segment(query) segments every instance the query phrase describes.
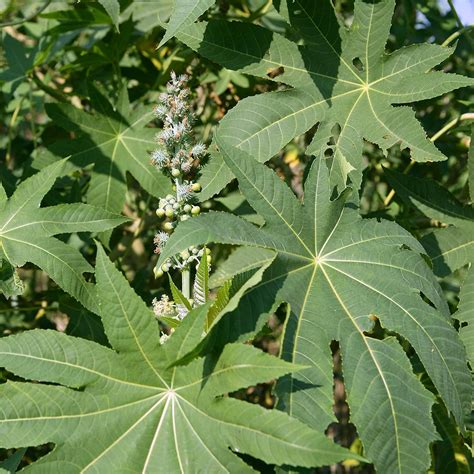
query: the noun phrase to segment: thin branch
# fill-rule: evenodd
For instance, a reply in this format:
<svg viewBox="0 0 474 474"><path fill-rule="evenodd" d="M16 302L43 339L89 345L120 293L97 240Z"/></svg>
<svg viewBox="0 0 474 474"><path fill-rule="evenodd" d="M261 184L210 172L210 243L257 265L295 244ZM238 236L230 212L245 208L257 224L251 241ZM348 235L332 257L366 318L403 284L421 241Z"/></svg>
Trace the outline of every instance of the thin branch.
<svg viewBox="0 0 474 474"><path fill-rule="evenodd" d="M447 0L450 7L451 11L457 22L460 29L464 29L464 26L460 17L456 9L452 0ZM474 42L471 37L467 34L467 39L471 47L474 48Z"/></svg>
<svg viewBox="0 0 474 474"><path fill-rule="evenodd" d="M465 27L464 27L450 35L441 45L442 46L448 46L460 36L466 33L469 33L473 28L474 30L474 25L469 25ZM469 35L466 35L468 39L469 42L471 38Z"/></svg>
<svg viewBox="0 0 474 474"><path fill-rule="evenodd" d="M22 19L12 20L12 21L0 23L0 28L5 28L3 27L18 25L32 20L37 16L43 12L50 4L53 0L47 0L46 3L35 12L29 16L26 17Z"/></svg>

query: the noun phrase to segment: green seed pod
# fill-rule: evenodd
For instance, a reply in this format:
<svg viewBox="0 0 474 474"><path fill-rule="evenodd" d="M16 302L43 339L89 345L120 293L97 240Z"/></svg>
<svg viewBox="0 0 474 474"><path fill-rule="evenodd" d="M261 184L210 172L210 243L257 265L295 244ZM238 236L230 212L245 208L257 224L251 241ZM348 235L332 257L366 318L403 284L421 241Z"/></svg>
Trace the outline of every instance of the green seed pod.
<svg viewBox="0 0 474 474"><path fill-rule="evenodd" d="M192 206L191 213L193 215L197 215L199 214L201 210L199 206Z"/></svg>

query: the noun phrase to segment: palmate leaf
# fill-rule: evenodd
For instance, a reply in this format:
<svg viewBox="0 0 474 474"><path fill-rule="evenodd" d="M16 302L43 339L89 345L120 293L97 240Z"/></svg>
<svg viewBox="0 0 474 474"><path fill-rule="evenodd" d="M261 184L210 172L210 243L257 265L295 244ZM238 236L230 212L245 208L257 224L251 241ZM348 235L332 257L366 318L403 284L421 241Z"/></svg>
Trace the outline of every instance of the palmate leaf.
<svg viewBox="0 0 474 474"><path fill-rule="evenodd" d="M345 383L351 415L369 457L381 473L425 471L430 463L429 444L436 436L430 413L433 398L413 374L410 364L398 341L393 337L382 340L369 336L376 317L387 330L398 333L412 344L448 408L461 424L470 407L470 376L465 363L465 351L449 319L449 313L440 288L420 253L424 250L409 233L394 223L361 218L349 202L346 206L347 192L332 202L326 167L322 158L314 161L305 185L304 206L299 202L285 184L269 169L235 147L226 147L219 143L226 162L238 179L241 190L251 205L266 220L266 226L259 228L238 217L222 213L209 213L180 224L171 237L160 258L165 259L192 244L215 242L263 247L276 251L277 255L264 274L261 283L248 291L246 297L268 302L266 310L284 300L291 305L292 315L286 324L282 354L286 360L311 366L280 385L282 405L290 413L323 431L332 419L332 367L330 341L338 340L341 348ZM240 316L256 322L259 315L256 306ZM422 300L420 292L432 302L433 306Z"/></svg>
<svg viewBox="0 0 474 474"><path fill-rule="evenodd" d="M399 105L435 97L457 88L474 84L474 79L429 70L446 59L454 49L430 44L418 44L403 48L389 55L384 50L389 33L395 0L382 0L378 2L355 1L354 17L350 28L341 27L330 1L299 0L283 1L277 3L282 14L301 37L302 45L259 26L246 23L219 21L195 24L178 34L178 38L200 54L230 69L266 78L271 71L282 71L274 80L292 87L286 90L267 93L244 99L221 120L220 135L222 140L247 152L261 162L268 160L293 138L321 122L307 153L329 149L332 153L330 172L331 183L343 191L348 175L356 186L360 185L362 162L362 138L375 143L385 150L398 143L404 148L409 148L415 161L436 161L446 159L426 137L411 108ZM213 190L226 184L230 176L227 170L217 184L213 182ZM222 157L217 156L217 164L208 165L221 170L223 164Z"/></svg>
<svg viewBox="0 0 474 474"><path fill-rule="evenodd" d="M81 135L79 139L58 141L49 147L49 152L39 156L34 163L40 168L55 161L59 157L71 156L67 166L71 169L82 168L89 165L93 165L91 181L87 195L87 202L112 212L120 212L125 201L126 187L126 172L130 173L148 193L158 197L167 193L170 186L169 181L154 167L150 165L148 157L151 150L156 146L153 137L156 130L144 126L152 120L152 111L142 107L132 110L129 103L127 91L124 86L121 91L115 108L95 90L91 91L92 104L97 113L89 114L68 104L47 104L46 108L49 115L57 125Z"/></svg>
<svg viewBox="0 0 474 474"><path fill-rule="evenodd" d="M9 381L1 386L0 445L6 447L36 445L51 441L56 445L53 451L24 471L47 472L137 472L254 472L228 448L240 453L247 453L270 463L309 466L326 464L355 456L287 415L219 395L285 374L299 368L248 346L237 344L228 345L218 357L195 359L188 366L168 368L169 362L190 350L200 339L206 314L206 305L193 310L162 347L159 343L159 330L153 315L99 248L96 274L103 324L113 350L86 340L75 338L53 331L37 330L2 339L0 345L2 365L24 378L58 385Z"/></svg>
<svg viewBox="0 0 474 474"><path fill-rule="evenodd" d="M83 203L65 204L40 208L41 201L59 176L64 173L65 160L61 160L44 169L21 183L9 200L6 195L0 196L0 257L14 267L21 267L27 262L31 262L42 269L62 288L70 294L88 309L94 312L98 311L93 284L85 281L83 272L93 272L93 269L78 250L51 236L79 231L92 232L99 232L108 230L129 220L121 216Z"/></svg>

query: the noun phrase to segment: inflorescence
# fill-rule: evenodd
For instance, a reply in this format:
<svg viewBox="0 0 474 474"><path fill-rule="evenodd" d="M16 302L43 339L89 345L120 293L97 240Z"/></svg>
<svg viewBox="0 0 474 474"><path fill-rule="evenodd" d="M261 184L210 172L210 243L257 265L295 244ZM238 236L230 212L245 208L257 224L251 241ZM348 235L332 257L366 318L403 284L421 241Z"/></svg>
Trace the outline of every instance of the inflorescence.
<svg viewBox="0 0 474 474"><path fill-rule="evenodd" d="M192 128L194 120L190 105L190 93L187 83L188 79L186 75L178 76L172 71L171 78L167 85L167 92L160 94L159 103L154 109L155 116L163 122L162 130L157 134L156 139L159 146L151 155L151 162L173 181L173 189L176 194L170 194L159 200L159 206L156 213L159 218L163 219L162 230L157 233L154 238L155 252L159 254L167 242L169 235L180 221L184 221L199 214L201 210L196 195L201 189L200 184L194 181L194 177L206 153L206 147L201 143L194 143L192 135ZM178 255L166 260L160 267L155 269L155 274L157 278L172 269L177 269L181 271L189 271L191 264L198 264L204 256L210 264L211 257L208 249L192 246ZM185 310L164 295L160 300L155 299L152 304L156 317L167 317L181 320L186 314ZM166 340L165 334L162 341Z"/></svg>
<svg viewBox="0 0 474 474"><path fill-rule="evenodd" d="M192 180L206 152L206 147L201 143L194 144L192 134L192 127L194 120L189 101L190 92L187 86L188 79L186 75L178 76L172 71L171 78L167 85L167 92L160 94L159 103L154 110L155 115L163 122L163 128L156 138L160 147L152 153L151 160L154 165L173 180L175 195L169 194L165 197L160 199L158 208L156 212L157 216L163 219L163 231L157 233L155 237L155 253L160 253L168 238L168 232L172 231L180 221L184 221L200 213L201 209L197 203L196 195L201 189L200 184ZM198 262L202 254L202 249L191 248L178 256L167 260L155 273L156 277L160 277L165 272L173 268L182 270L194 262Z"/></svg>

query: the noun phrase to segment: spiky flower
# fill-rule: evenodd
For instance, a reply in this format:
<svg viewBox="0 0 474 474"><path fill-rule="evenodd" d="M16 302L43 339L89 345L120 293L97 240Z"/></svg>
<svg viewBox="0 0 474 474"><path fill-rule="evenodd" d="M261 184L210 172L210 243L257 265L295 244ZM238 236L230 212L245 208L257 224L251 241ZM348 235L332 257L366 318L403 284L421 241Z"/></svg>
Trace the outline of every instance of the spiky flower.
<svg viewBox="0 0 474 474"><path fill-rule="evenodd" d="M154 113L163 123L162 131L156 136L160 148L152 153L152 163L173 178L178 173L184 172L189 173L192 169L192 162L204 156L207 148L201 143L194 144L192 138L192 125L194 120L189 101L190 93L187 84L187 75L178 76L172 71L171 79L167 85L167 92L159 94L159 103L154 109Z"/></svg>
<svg viewBox="0 0 474 474"><path fill-rule="evenodd" d="M155 253L160 254L168 239L170 234L179 223L199 214L201 210L195 199L202 186L197 182L193 181L194 175L206 153L206 146L202 143L194 143L192 136L192 126L194 119L190 104L190 92L187 86L188 77L184 75L178 76L173 72L164 92L159 95L159 103L153 110L156 117L162 121L162 129L156 136L158 147L151 155L151 162L173 180L175 194L160 198L156 215L164 220L162 228L168 232L159 231L154 237ZM169 258L159 267L154 268L155 277L159 278L173 269L182 272L183 282L183 296L193 304L190 295L190 266L199 264L205 249L193 246L177 255ZM187 304L172 302L167 296L163 295L160 300L153 299L153 310L157 317L164 316L179 320L184 319L188 312ZM163 332L159 342L165 343L172 331L168 334ZM185 286L186 277L188 282Z"/></svg>
<svg viewBox="0 0 474 474"><path fill-rule="evenodd" d="M169 236L166 232L160 231L155 235L154 239L155 249L155 253L159 254L166 243L169 237Z"/></svg>

